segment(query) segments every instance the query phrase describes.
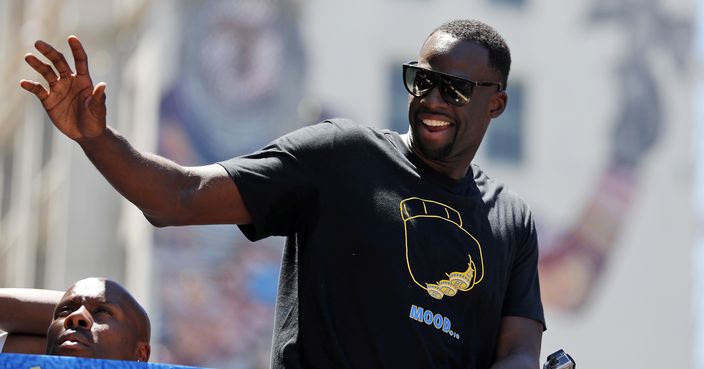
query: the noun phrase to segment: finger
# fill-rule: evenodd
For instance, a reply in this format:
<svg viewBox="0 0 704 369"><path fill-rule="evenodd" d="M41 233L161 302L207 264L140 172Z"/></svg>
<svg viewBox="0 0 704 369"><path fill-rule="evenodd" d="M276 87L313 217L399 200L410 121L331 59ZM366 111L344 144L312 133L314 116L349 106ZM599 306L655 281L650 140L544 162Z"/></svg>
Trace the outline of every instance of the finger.
<svg viewBox="0 0 704 369"><path fill-rule="evenodd" d="M101 82L97 84L96 85L92 93L92 97L99 99L104 99L105 97L106 84L105 82Z"/></svg>
<svg viewBox="0 0 704 369"><path fill-rule="evenodd" d="M68 42L72 52L75 63L75 66L77 75L89 75L88 60L87 55L79 39L76 36L72 35L68 37Z"/></svg>
<svg viewBox="0 0 704 369"><path fill-rule="evenodd" d="M71 75L72 71L65 58L63 54L56 50L54 47L43 41L40 40L35 43L35 47L48 59L50 60L58 72L60 77L67 77Z"/></svg>
<svg viewBox="0 0 704 369"><path fill-rule="evenodd" d="M106 111L105 107L106 95L105 93L106 85L104 82L100 82L95 86L91 95L86 99L86 103L88 108L95 117L100 117L104 116Z"/></svg>
<svg viewBox="0 0 704 369"><path fill-rule="evenodd" d="M58 80L58 77L52 67L38 59L37 57L31 54L25 54L25 60L32 68L43 76L50 86Z"/></svg>
<svg viewBox="0 0 704 369"><path fill-rule="evenodd" d="M24 89L32 93L38 97L40 101L44 100L49 96L48 92L40 83L23 79L20 82L20 86Z"/></svg>

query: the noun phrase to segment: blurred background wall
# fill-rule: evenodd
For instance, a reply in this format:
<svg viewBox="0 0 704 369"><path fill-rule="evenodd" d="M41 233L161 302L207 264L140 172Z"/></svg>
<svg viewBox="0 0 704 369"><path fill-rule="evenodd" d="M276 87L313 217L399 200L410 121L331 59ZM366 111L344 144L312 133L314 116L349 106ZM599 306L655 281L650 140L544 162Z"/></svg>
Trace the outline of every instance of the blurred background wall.
<svg viewBox="0 0 704 369"><path fill-rule="evenodd" d="M55 132L35 98L18 87L20 78L40 78L22 59L37 38L53 43L71 57L64 38L76 33L87 48L93 80L108 82L108 120L136 146L188 165L208 163L251 151L288 131L335 115L403 132L407 131L407 95L400 81L400 63L416 58L423 39L439 24L453 18L478 18L495 27L507 39L514 60L509 85L509 106L501 118L493 122L476 160L490 175L504 181L531 204L536 214L541 244L541 279L548 326L543 342L543 355L564 347L583 368L704 368L700 292L704 275L700 226L704 181L699 180L701 107L701 5L694 0L481 0L470 2L443 0L274 1L0 0L0 286L61 289L86 276L105 276L123 282L147 308L154 323L154 361L228 368L268 368L274 298L282 239L248 243L234 226L218 226L153 229L134 206L123 200L95 170L76 145Z"/></svg>

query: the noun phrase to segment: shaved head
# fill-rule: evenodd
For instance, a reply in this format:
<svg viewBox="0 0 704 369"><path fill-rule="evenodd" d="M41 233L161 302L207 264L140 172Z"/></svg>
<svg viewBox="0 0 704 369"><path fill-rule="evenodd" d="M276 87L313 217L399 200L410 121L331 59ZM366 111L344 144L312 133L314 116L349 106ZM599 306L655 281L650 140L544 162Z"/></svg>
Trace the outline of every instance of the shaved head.
<svg viewBox="0 0 704 369"><path fill-rule="evenodd" d="M116 282L102 278L87 278L77 282L69 288L56 306L52 322L47 333L47 343L46 354L51 355L74 356L108 359L140 361L147 361L150 354L150 324L148 316L142 307L126 289Z"/></svg>

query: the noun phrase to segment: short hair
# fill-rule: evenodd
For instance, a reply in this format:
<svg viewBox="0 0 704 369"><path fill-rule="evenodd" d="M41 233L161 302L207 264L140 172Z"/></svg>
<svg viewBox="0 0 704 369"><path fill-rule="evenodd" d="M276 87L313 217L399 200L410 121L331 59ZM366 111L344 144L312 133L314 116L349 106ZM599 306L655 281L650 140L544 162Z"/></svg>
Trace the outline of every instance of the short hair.
<svg viewBox="0 0 704 369"><path fill-rule="evenodd" d="M502 83L505 89L507 83L511 62L510 50L503 37L492 27L480 21L472 19L457 19L445 23L434 30L431 35L441 31L449 34L461 40L475 42L486 48L489 53L489 64L500 73L503 79Z"/></svg>

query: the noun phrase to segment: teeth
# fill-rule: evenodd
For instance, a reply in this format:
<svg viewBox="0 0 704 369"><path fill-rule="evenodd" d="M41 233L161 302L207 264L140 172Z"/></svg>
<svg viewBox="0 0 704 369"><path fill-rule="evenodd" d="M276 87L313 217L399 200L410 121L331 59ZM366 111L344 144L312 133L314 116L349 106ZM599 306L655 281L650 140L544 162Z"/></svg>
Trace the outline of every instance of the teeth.
<svg viewBox="0 0 704 369"><path fill-rule="evenodd" d="M437 127L447 126L450 125L450 122L438 120L433 120L425 119L421 121L424 122L422 123L428 126Z"/></svg>

